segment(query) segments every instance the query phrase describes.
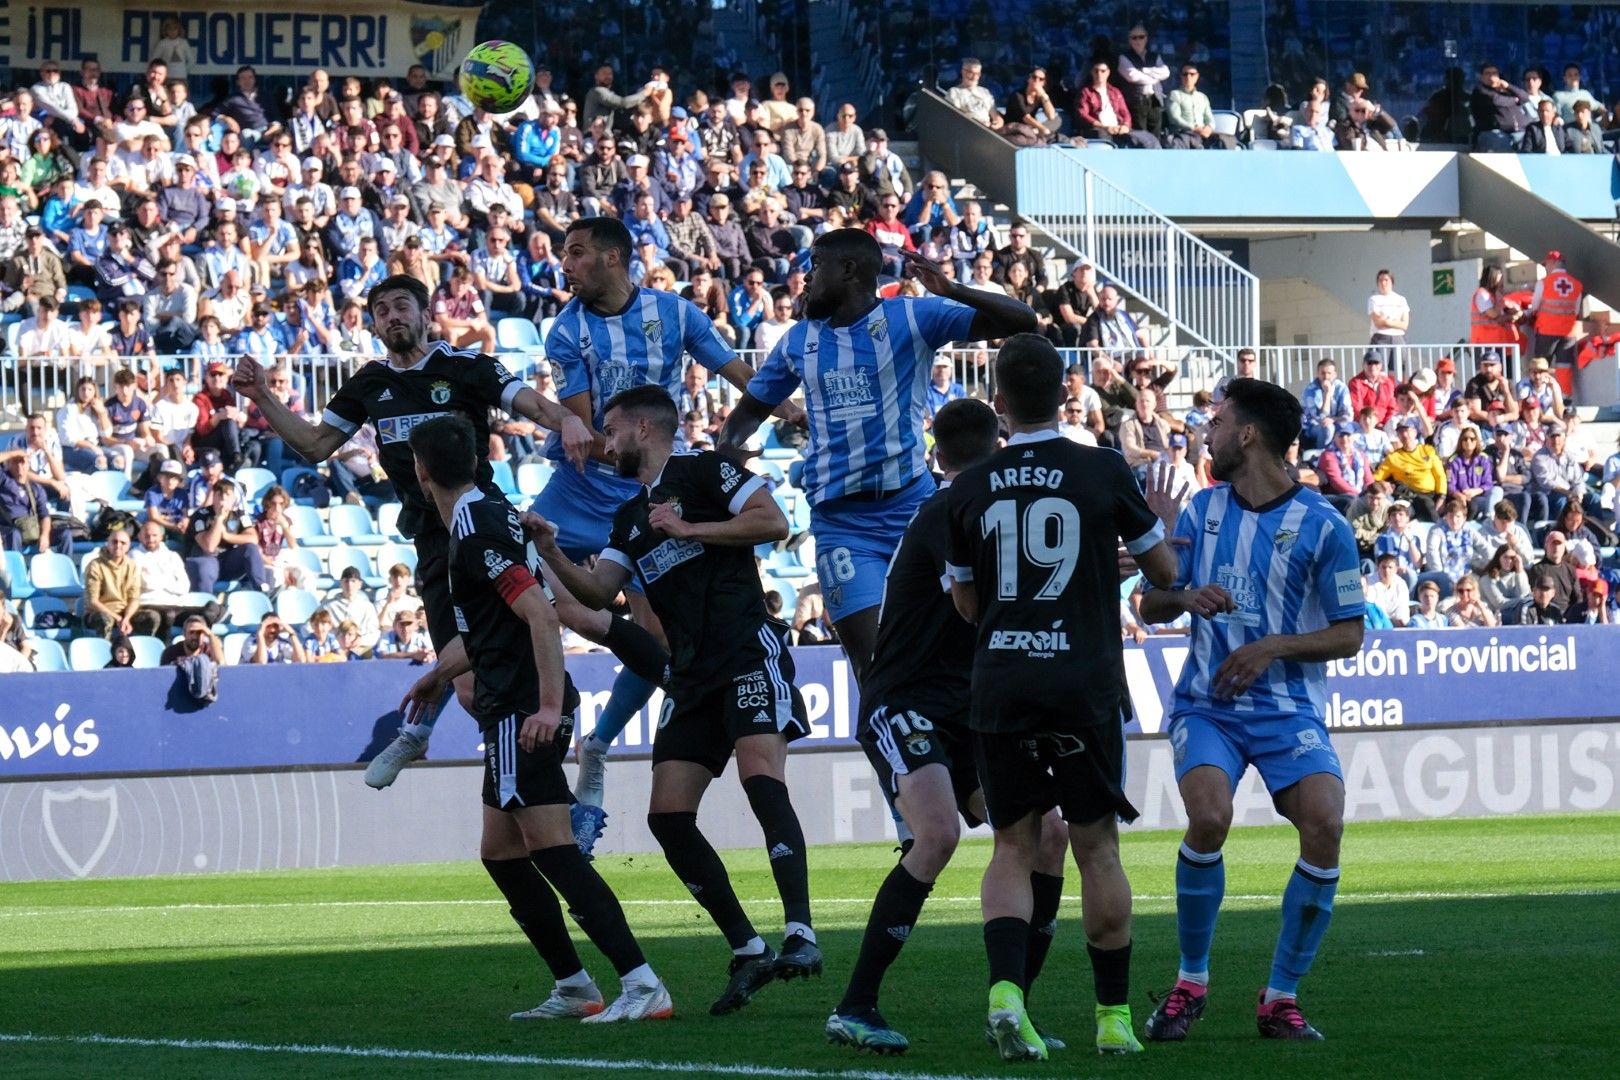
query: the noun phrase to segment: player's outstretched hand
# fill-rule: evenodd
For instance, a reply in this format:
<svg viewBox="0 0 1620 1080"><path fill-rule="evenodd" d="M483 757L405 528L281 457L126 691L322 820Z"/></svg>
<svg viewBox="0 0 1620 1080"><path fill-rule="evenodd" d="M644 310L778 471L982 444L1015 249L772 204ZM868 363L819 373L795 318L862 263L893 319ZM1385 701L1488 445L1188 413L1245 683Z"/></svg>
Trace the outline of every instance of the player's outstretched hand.
<svg viewBox="0 0 1620 1080"><path fill-rule="evenodd" d="M1229 701L1246 692L1267 669L1274 658L1269 639L1263 638L1258 641L1247 644L1229 654L1218 668L1213 681L1213 690L1218 700Z"/></svg>
<svg viewBox="0 0 1620 1080"><path fill-rule="evenodd" d="M424 719L430 718L443 696L445 687L443 680L439 679L435 671L430 670L416 681L407 691L400 703L400 708L405 724L419 723Z"/></svg>
<svg viewBox="0 0 1620 1080"><path fill-rule="evenodd" d="M560 714L554 710L541 710L527 717L520 728L518 740L520 746L525 752L532 753L539 747L551 741L555 736L560 726Z"/></svg>
<svg viewBox="0 0 1620 1080"><path fill-rule="evenodd" d="M1144 495L1149 507L1165 525L1167 531L1173 530L1189 492L1189 484L1179 481L1175 469L1165 462L1159 462L1148 468Z"/></svg>
<svg viewBox="0 0 1620 1080"><path fill-rule="evenodd" d="M576 416L570 415L564 422L560 433L562 444L568 459L579 472L583 473L594 445L595 437L590 427Z"/></svg>
<svg viewBox="0 0 1620 1080"><path fill-rule="evenodd" d="M774 413L777 417L803 430L808 430L808 419L806 411L802 406L788 398L780 403Z"/></svg>
<svg viewBox="0 0 1620 1080"><path fill-rule="evenodd" d="M917 253L902 250L900 253L912 275L930 293L943 296L949 292L953 284L943 273L935 263Z"/></svg>
<svg viewBox="0 0 1620 1080"><path fill-rule="evenodd" d="M230 383L234 390L251 401L260 402L268 392L267 377L264 368L257 359L250 355L244 354L238 360Z"/></svg>
<svg viewBox="0 0 1620 1080"><path fill-rule="evenodd" d="M692 534L692 526L682 518L678 504L673 502L664 502L653 505L649 512L648 521L654 528L675 539L684 539Z"/></svg>

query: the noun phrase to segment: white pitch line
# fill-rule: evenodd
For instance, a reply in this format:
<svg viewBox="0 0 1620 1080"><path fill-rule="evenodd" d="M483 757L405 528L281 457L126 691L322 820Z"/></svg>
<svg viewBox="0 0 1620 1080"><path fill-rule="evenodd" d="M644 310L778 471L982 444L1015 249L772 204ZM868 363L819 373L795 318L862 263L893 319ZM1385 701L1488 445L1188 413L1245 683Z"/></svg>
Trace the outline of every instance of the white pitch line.
<svg viewBox="0 0 1620 1080"><path fill-rule="evenodd" d="M226 903L183 903L154 905L90 906L57 906L42 908L0 908L0 919L60 915L107 915L202 911L249 911L282 909L426 907L449 906L507 906L503 899L410 899ZM1423 901L1490 900L1525 898L1594 897L1620 895L1620 889L1506 892L1460 891L1370 892L1340 893L1334 903L1379 903L1416 900ZM689 906L695 902L689 899L621 899L622 906L633 907ZM1226 894L1225 901L1244 903L1280 902L1280 893L1259 894ZM871 898L812 898L813 905L871 905ZM979 897L946 896L930 898L927 905L979 904ZM1176 894L1135 894L1134 900L1147 903L1176 901ZM780 902L775 898L742 899L744 905L771 905ZM1063 902L1079 902L1079 895L1064 895Z"/></svg>
<svg viewBox="0 0 1620 1080"><path fill-rule="evenodd" d="M590 1071L783 1078L794 1080L990 1080L985 1075L882 1071L869 1069L821 1070L721 1063L552 1057L487 1053L473 1053L314 1044L266 1044L241 1041L123 1037L98 1034L67 1036L37 1035L30 1033L0 1033L0 1043L125 1047L344 1057L371 1059L580 1069Z"/></svg>
<svg viewBox="0 0 1620 1080"><path fill-rule="evenodd" d="M1411 949L1373 951L1366 954L1371 957L1380 958L1407 957L1419 957L1425 955L1425 950L1418 948Z"/></svg>

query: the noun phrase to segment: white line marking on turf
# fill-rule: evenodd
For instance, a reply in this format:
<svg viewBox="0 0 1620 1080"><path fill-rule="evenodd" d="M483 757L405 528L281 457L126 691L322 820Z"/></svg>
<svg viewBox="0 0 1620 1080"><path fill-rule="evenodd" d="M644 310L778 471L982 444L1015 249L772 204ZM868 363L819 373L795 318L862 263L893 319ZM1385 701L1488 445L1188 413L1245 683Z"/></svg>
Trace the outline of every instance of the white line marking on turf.
<svg viewBox="0 0 1620 1080"><path fill-rule="evenodd" d="M1418 948L1414 949L1372 951L1365 954L1371 957L1385 958L1394 957L1412 957L1425 955L1425 950Z"/></svg>
<svg viewBox="0 0 1620 1080"><path fill-rule="evenodd" d="M95 1034L71 1036L36 1035L29 1033L0 1033L0 1043L102 1046L346 1057L389 1060L410 1060L468 1064L532 1066L611 1072L659 1073L784 1078L788 1080L888 1080L899 1077L909 1080L988 1080L984 1074L946 1074L859 1069L820 1070L723 1063L552 1057L487 1053L472 1053L313 1044L266 1044L237 1041L124 1037Z"/></svg>
<svg viewBox="0 0 1620 1080"><path fill-rule="evenodd" d="M445 899L312 900L308 901L228 903L189 903L106 906L58 906L39 908L0 908L0 919L57 915L104 915L202 911L244 911L317 908L365 908L463 906L507 906L504 899L449 898ZM1620 890L1560 890L1515 892L1435 891L1339 893L1335 903L1379 903L1397 901L1438 901L1531 898L1596 897L1620 895ZM621 899L622 906L645 907L685 906L695 903L689 899ZM1231 903L1280 901L1280 894L1228 894L1224 898ZM871 905L871 898L812 898L815 905ZM979 904L979 897L950 896L929 898L928 904ZM1133 899L1140 902L1172 902L1176 894L1136 894ZM744 905L768 905L780 902L774 897L742 899ZM1063 902L1078 902L1081 897L1064 895Z"/></svg>

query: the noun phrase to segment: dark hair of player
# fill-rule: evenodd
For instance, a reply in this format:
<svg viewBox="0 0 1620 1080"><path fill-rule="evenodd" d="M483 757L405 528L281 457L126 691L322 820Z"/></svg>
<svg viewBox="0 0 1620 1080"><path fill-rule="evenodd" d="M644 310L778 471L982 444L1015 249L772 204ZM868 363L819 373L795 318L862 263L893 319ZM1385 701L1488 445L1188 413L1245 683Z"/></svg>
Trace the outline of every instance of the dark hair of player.
<svg viewBox="0 0 1620 1080"><path fill-rule="evenodd" d="M632 416L652 421L656 429L667 432L672 439L679 426L679 418L674 401L663 387L651 383L628 389L617 394L606 403L603 410L604 417L616 410L621 410Z"/></svg>
<svg viewBox="0 0 1620 1080"><path fill-rule="evenodd" d="M996 451L999 432L999 419L989 404L976 399L964 398L949 402L938 410L934 420L935 456L942 470L952 472L964 470L990 457Z"/></svg>
<svg viewBox="0 0 1620 1080"><path fill-rule="evenodd" d="M1299 435L1303 411L1300 401L1281 386L1259 379L1237 378L1228 383L1224 408L1235 409L1240 423L1253 424L1260 432L1268 448L1280 458Z"/></svg>
<svg viewBox="0 0 1620 1080"><path fill-rule="evenodd" d="M628 268L632 255L632 237L627 227L616 218L604 216L579 218L566 227L564 238L577 232L586 232L594 248L599 252L615 250L619 253L622 266Z"/></svg>
<svg viewBox="0 0 1620 1080"><path fill-rule="evenodd" d="M416 277L403 273L389 276L370 289L367 298L368 312L374 313L373 306L381 296L404 290L416 299L419 307L424 313L430 309L431 295L426 285Z"/></svg>
<svg viewBox="0 0 1620 1080"><path fill-rule="evenodd" d="M881 270L883 261L883 250L874 237L860 229L841 229L825 233L814 241L813 250L819 253L822 260L847 260L855 263L863 278L870 278L875 282Z"/></svg>
<svg viewBox="0 0 1620 1080"><path fill-rule="evenodd" d="M1007 339L997 355L995 366L996 391L1003 401L1010 419L1018 423L1031 424L1055 421L1060 407L1067 394L1064 384L1064 363L1056 348L1043 336L1032 333L1019 333Z"/></svg>
<svg viewBox="0 0 1620 1080"><path fill-rule="evenodd" d="M436 486L451 489L464 487L474 482L477 468L476 437L472 424L459 413L427 420L410 431L409 444L423 470Z"/></svg>

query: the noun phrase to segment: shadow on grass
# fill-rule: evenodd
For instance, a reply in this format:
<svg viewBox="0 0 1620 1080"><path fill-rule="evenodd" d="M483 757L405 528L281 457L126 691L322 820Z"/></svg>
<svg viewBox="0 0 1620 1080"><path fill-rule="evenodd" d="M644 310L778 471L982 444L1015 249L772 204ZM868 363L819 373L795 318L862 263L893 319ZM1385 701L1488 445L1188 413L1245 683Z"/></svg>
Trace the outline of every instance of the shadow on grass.
<svg viewBox="0 0 1620 1080"><path fill-rule="evenodd" d="M884 1012L914 1043L907 1057L876 1062L824 1045L822 1023L841 993L860 940L856 929L822 933L829 970L821 981L769 986L741 1015L711 1019L706 1004L721 989L728 952L704 922L694 920L691 935L645 936L646 952L675 995L677 1021L599 1029L567 1023L513 1025L505 1016L540 999L549 981L514 927L511 945L412 949L362 947L288 955L111 963L87 940L84 964L0 970L0 1031L392 1047L456 1052L701 1062L834 1071L849 1068L982 1074L1002 1071L981 1037L985 965L978 925L958 920L972 911L952 904L926 913L885 987ZM1620 939L1614 897L1569 897L1342 905L1302 997L1308 1014L1330 1039L1316 1048L1259 1043L1253 1031L1253 996L1267 976L1277 924L1276 912L1224 912L1213 956L1211 1009L1184 1046L1157 1047L1128 1064L1090 1054L1091 981L1074 904L1065 909L1056 947L1031 1000L1041 1025L1068 1037L1074 1049L1019 1073L1154 1076L1262 1077L1309 1070L1337 1076L1524 1076L1526 1068L1566 1077L1609 1075L1611 1036L1579 1011L1546 1007L1577 989L1611 985ZM245 1053L11 1044L1 1047L8 1077L122 1069L141 1075L345 1075L362 1071L354 1060ZM1137 919L1133 996L1138 1028L1151 1006L1146 992L1167 987L1177 964L1174 921L1159 914ZM450 1066L392 1061L367 1064L367 1074L533 1076L534 1068L465 1063ZM584 959L611 995L615 982L606 962L585 946ZM605 1074L547 1068L546 1078Z"/></svg>

